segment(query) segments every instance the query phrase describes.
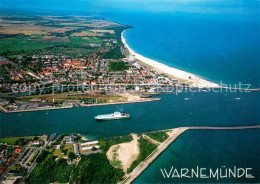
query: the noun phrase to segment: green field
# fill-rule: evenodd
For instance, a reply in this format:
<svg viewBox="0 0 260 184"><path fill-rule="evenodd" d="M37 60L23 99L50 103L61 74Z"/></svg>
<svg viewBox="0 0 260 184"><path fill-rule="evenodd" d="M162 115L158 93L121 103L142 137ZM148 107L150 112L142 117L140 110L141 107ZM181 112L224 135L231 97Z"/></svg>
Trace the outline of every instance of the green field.
<svg viewBox="0 0 260 184"><path fill-rule="evenodd" d="M0 55L11 58L14 61L19 55L27 56L47 54L61 55L78 56L83 56L97 51L99 47L91 47L89 43L97 44L101 44L101 49L107 48L108 50L107 54L104 58L114 59L121 56L120 45L121 47L121 32L130 26L119 25L109 21L105 21L97 17L73 16L18 16L8 16L0 15L1 22L2 24L0 32ZM113 40L118 44L111 44Z"/></svg>
<svg viewBox="0 0 260 184"><path fill-rule="evenodd" d="M133 136L128 135L126 136L122 136L118 137L110 138L101 139L99 142L99 143L101 150L105 152L106 153L108 151L111 146L122 143L127 142L129 142L133 140L132 137Z"/></svg>
<svg viewBox="0 0 260 184"><path fill-rule="evenodd" d="M90 39L85 39L81 37L75 36L71 36L69 37L71 42L70 44L72 44L74 46L81 46L86 45L86 43L102 44L103 43L102 39L100 39L96 37L87 37Z"/></svg>
<svg viewBox="0 0 260 184"><path fill-rule="evenodd" d="M33 39L29 36L26 36L22 38L10 38L0 39L0 54L4 52L11 51L23 51L37 50L44 49L48 47L61 46L65 46L69 48L76 47L80 47L87 46L87 44L92 43L98 44L102 44L102 39L101 39L94 37L89 37L89 39L83 39L82 37L70 36L68 41L64 41L64 39L55 40L53 39L45 40L37 39Z"/></svg>
<svg viewBox="0 0 260 184"><path fill-rule="evenodd" d="M120 162L117 158L118 155L117 152L119 148L118 144L112 151L113 153L112 160L110 160L110 164L114 167L117 168L122 169L122 165L121 160Z"/></svg>
<svg viewBox="0 0 260 184"><path fill-rule="evenodd" d="M97 17L59 16L30 16L26 17L22 16L0 16L1 21L2 24L0 32L0 55L15 62L22 56L24 57L18 61L23 61L28 57L46 55L53 55L57 56L66 55L72 57L84 57L93 53L97 53L101 50L102 52L101 57L104 59L119 59L123 57L120 49L122 44L121 39L121 32L130 26L119 25L112 22L106 21ZM100 44L100 46L93 46L89 44Z"/></svg>
<svg viewBox="0 0 260 184"><path fill-rule="evenodd" d="M30 37L28 36L26 36L22 38L10 38L0 39L0 54L7 51L16 51L29 50L33 50L42 49L48 46L53 46L56 44L50 43L45 43L30 39Z"/></svg>
<svg viewBox="0 0 260 184"><path fill-rule="evenodd" d="M154 132L146 133L146 135L155 140L159 142L163 142L170 136L164 131L157 131L159 132Z"/></svg>
<svg viewBox="0 0 260 184"><path fill-rule="evenodd" d="M17 140L21 138L27 139L31 139L34 137L31 136L29 137L14 137L4 138L0 138L0 143L5 143L10 145L14 145Z"/></svg>
<svg viewBox="0 0 260 184"><path fill-rule="evenodd" d="M53 151L53 156L55 156L61 158L68 157L69 152L74 152L73 147L73 145L65 145L63 149L61 150L62 149L55 149L54 153ZM62 150L67 150L68 150L66 154L62 154Z"/></svg>

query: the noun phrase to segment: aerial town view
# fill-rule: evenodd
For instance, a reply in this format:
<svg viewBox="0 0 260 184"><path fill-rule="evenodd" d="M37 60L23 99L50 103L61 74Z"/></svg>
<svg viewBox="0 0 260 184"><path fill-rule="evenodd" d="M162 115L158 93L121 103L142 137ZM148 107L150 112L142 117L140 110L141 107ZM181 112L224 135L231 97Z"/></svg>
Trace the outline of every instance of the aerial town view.
<svg viewBox="0 0 260 184"><path fill-rule="evenodd" d="M260 183L260 118L259 47L260 41L257 36L260 32L258 16L260 5L259 1L236 0L220 1L191 0L183 1L154 0L141 2L136 0L78 0L72 1L1 0L0 5L0 179L2 184L37 183L201 183Z"/></svg>
<svg viewBox="0 0 260 184"><path fill-rule="evenodd" d="M123 93L125 91L130 91L135 89L134 84L177 84L178 81L164 75L158 75L151 69L143 65L131 57L127 58L129 52L124 46L121 40L121 32L129 27L93 17L86 16L80 17L44 16L30 17L30 21L26 21L28 17L10 16L6 17L1 17L1 24L7 26L1 30L1 35L6 35L7 40L2 39L1 48L2 55L7 57L1 57L1 80L5 82L0 87L6 93L17 93L18 97L8 96L1 98L1 109L6 112L19 112L37 110L43 110L63 108L71 108L75 105L84 106L117 103L137 102L150 101L159 99L141 98L150 96L141 96L137 94ZM144 91L150 90L143 85L139 87L140 95ZM21 24L21 31L12 26L18 22ZM9 46L11 40L18 43L13 45ZM35 51L35 44L39 48ZM22 93L29 94L18 96ZM9 103L9 100L13 100L13 103ZM30 23L30 28L26 25ZM117 94L121 91L122 95ZM22 44L18 47L16 44ZM26 24L25 31L23 29ZM10 35L13 30L15 32ZM19 50L26 47L29 48ZM15 83L16 85L9 85Z"/></svg>

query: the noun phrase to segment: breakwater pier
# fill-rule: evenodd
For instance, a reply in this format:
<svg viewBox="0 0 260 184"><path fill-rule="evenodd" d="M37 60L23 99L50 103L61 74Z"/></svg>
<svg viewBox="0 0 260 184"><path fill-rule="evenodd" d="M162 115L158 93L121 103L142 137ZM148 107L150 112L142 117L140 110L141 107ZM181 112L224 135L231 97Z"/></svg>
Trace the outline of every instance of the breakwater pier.
<svg viewBox="0 0 260 184"><path fill-rule="evenodd" d="M252 126L244 126L224 127L218 127L202 126L186 127L182 127L166 130L169 131L169 135L168 139L163 142L143 161L130 173L126 175L124 180L120 182L121 184L132 183L148 166L165 150L166 150L169 145L173 142L181 135L186 131L189 130L234 130L253 129L260 129L260 125L256 125Z"/></svg>

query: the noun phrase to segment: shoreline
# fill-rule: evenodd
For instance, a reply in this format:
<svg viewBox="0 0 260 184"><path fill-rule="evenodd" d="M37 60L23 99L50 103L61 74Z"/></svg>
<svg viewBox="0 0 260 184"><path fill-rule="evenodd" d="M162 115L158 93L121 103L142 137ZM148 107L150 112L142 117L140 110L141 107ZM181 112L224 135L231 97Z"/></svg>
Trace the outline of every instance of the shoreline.
<svg viewBox="0 0 260 184"><path fill-rule="evenodd" d="M143 56L142 55L137 53L132 49L129 46L126 41L126 40L123 35L125 31L125 29L121 34L121 40L124 45L128 50L130 54L130 55L134 56L137 60L139 60L144 63L158 70L163 73L167 74L173 77L173 78L180 79L184 80L190 83L191 83L190 87L207 88L222 88L218 84L208 81L194 74L181 70L171 67L159 62L148 58Z"/></svg>
<svg viewBox="0 0 260 184"><path fill-rule="evenodd" d="M99 106L116 105L124 104L139 103L146 102L161 101L161 98L145 98L147 99L137 100L130 101L116 102L107 103L93 104L86 104L80 103L78 104L82 107L92 107ZM10 111L6 109L0 105L0 108L1 112L8 114L11 113L16 113L29 112L40 111L55 110L68 109L73 108L73 104L65 107L58 107L42 108L30 109L18 110L14 110Z"/></svg>
<svg viewBox="0 0 260 184"><path fill-rule="evenodd" d="M65 107L58 107L42 108L30 109L18 110L14 110L10 111L1 106L0 105L0 109L1 109L3 113L8 113L6 114L12 113L16 113L27 112L42 111L53 110L68 109L73 108L73 105L69 105Z"/></svg>

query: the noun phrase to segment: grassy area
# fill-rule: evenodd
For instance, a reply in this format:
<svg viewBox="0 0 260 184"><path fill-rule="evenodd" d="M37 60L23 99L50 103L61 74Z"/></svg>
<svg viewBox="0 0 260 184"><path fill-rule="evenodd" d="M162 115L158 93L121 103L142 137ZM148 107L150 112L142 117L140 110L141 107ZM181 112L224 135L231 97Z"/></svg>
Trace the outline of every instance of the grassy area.
<svg viewBox="0 0 260 184"><path fill-rule="evenodd" d="M112 22L106 21L96 17L76 17L72 16L68 17L64 16L60 18L49 16L39 16L35 17L23 16L1 16L3 26L1 26L0 45L0 55L7 56L14 59L21 55L26 56L47 54L62 55L69 55L74 57L79 56L84 56L105 48L105 43L111 42L111 39L116 40L118 44L112 44L111 50L110 50L101 54L106 58L113 59L118 59L123 57L121 53L120 46L122 45L121 40L121 32L130 26L116 25ZM101 47L91 47L89 43L97 44L101 44ZM17 19L19 19L19 23L17 23Z"/></svg>
<svg viewBox="0 0 260 184"><path fill-rule="evenodd" d="M87 43L88 43L102 44L103 43L102 39L101 39L94 37L88 37L88 39L85 39L81 37L75 36L71 36L69 37L71 41L73 46L82 46Z"/></svg>
<svg viewBox="0 0 260 184"><path fill-rule="evenodd" d="M159 132L154 132L146 133L146 135L155 140L159 142L163 142L170 136L164 131L157 131Z"/></svg>
<svg viewBox="0 0 260 184"><path fill-rule="evenodd" d="M55 149L54 153L53 151L53 156L60 157L58 158L62 158L66 155L62 154L61 155L61 150L59 149Z"/></svg>
<svg viewBox="0 0 260 184"><path fill-rule="evenodd" d="M31 139L34 137L30 136L28 137L12 137L4 138L0 138L0 143L5 143L11 145L15 145L18 140L21 139Z"/></svg>
<svg viewBox="0 0 260 184"><path fill-rule="evenodd" d="M73 152L74 148L73 150L73 145L71 143L70 145L66 145L65 144L64 149L68 150L68 152Z"/></svg>
<svg viewBox="0 0 260 184"><path fill-rule="evenodd" d="M2 53L8 51L19 51L26 50L24 51L35 50L44 49L48 47L59 46L66 46L70 48L73 47L80 47L86 45L86 43L93 43L102 44L103 40L95 37L89 37L89 39L84 39L80 37L72 36L71 35L66 43L64 40L60 39L59 40L54 42L53 40L42 40L32 39L31 36L25 36L22 38L10 38L0 39L0 53Z"/></svg>
<svg viewBox="0 0 260 184"><path fill-rule="evenodd" d="M133 136L128 135L127 136L123 136L119 137L109 138L101 139L99 142L101 150L102 150L106 153L109 149L111 146L122 143L129 142L133 140L132 137Z"/></svg>
<svg viewBox="0 0 260 184"><path fill-rule="evenodd" d="M56 44L54 43L45 43L30 39L30 36L26 36L22 38L12 38L0 39L0 53L1 53L5 52L9 50L9 51L13 51L30 50L34 50L43 49L48 46L53 46Z"/></svg>
<svg viewBox="0 0 260 184"><path fill-rule="evenodd" d="M147 140L142 137L140 137L139 141L138 139L139 144L139 148L140 152L137 158L128 169L127 172L128 173L132 172L142 161L154 151L157 147L158 146L154 144Z"/></svg>
<svg viewBox="0 0 260 184"><path fill-rule="evenodd" d="M117 155L118 157L117 151L119 148L119 146L117 146L111 151L113 152L112 159L111 161L110 159L110 163L113 167L117 168L122 169L122 164L120 160L117 160Z"/></svg>
<svg viewBox="0 0 260 184"><path fill-rule="evenodd" d="M20 138L18 137L11 137L9 138L0 138L0 143L4 143L12 145L16 144L14 143Z"/></svg>
<svg viewBox="0 0 260 184"><path fill-rule="evenodd" d="M65 145L63 149L55 149L54 153L53 151L53 156L55 156L59 158L69 157L68 156L69 152L74 152L73 149L73 145ZM62 154L62 151L64 153L64 151L67 153L65 154ZM66 149L67 151L65 151Z"/></svg>

